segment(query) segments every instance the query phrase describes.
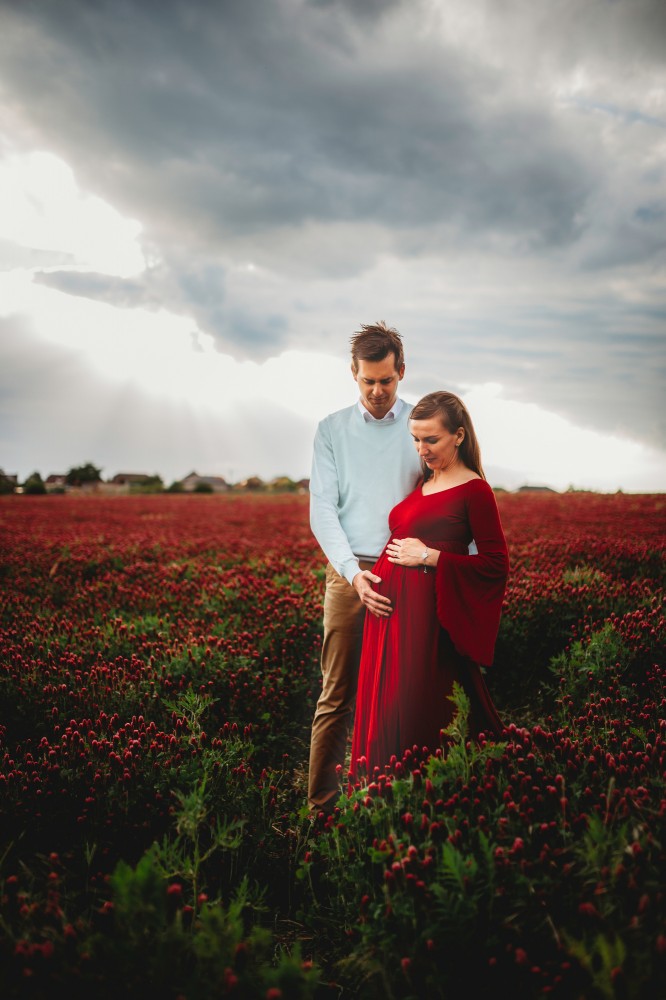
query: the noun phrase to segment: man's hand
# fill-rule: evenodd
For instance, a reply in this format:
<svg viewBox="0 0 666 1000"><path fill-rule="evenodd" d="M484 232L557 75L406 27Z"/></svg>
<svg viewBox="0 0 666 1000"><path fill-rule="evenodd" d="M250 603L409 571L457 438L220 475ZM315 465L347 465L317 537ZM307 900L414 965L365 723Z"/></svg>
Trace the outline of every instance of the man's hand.
<svg viewBox="0 0 666 1000"><path fill-rule="evenodd" d="M372 583L381 583L381 578L370 571L367 570L358 572L353 579L352 584L356 590L361 601L368 611L377 617L388 617L392 612L392 606L390 600L373 589Z"/></svg>

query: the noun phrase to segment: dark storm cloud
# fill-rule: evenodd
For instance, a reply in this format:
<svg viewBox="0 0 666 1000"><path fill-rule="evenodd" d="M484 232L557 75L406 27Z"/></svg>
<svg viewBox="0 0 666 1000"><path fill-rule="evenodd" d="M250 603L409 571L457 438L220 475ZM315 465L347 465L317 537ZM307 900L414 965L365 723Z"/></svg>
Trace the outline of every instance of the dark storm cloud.
<svg viewBox="0 0 666 1000"><path fill-rule="evenodd" d="M55 272L38 272L34 278L37 282L69 294L103 301L120 308L159 307L159 300L151 297L143 280L127 279L105 274L74 271L57 271Z"/></svg>
<svg viewBox="0 0 666 1000"><path fill-rule="evenodd" d="M572 290L563 305L537 304L522 308L519 303L495 313L481 300L463 319L457 318L443 329L435 319L417 331L415 340L409 337L408 362L410 373L420 371L415 392L426 393L435 382L440 388L490 382L502 384L504 398L533 403L567 418L574 426L649 442L662 448L666 438L666 411L662 403L666 380L665 319L664 308L638 301L632 304L608 293L597 297L591 290L586 300Z"/></svg>
<svg viewBox="0 0 666 1000"><path fill-rule="evenodd" d="M126 278L100 273L69 270L36 272L35 281L71 295L102 301L117 308L159 310L167 303L172 311L191 316L201 329L214 332L222 343L242 343L246 356L262 358L286 344L288 325L287 318L271 310L253 309L226 301L225 270L213 262L184 260L165 262L148 269L137 277Z"/></svg>
<svg viewBox="0 0 666 1000"><path fill-rule="evenodd" d="M37 282L72 295L95 299L120 308L137 308L160 309L167 298L175 311L185 311L194 305L215 324L222 325L225 294L225 274L223 269L209 262L191 262L185 260L175 266L163 262L146 270L136 277L125 278L102 273L72 270L38 272L34 278Z"/></svg>
<svg viewBox="0 0 666 1000"><path fill-rule="evenodd" d="M473 64L441 35L418 32L406 38L373 23L390 17L381 5L369 5L359 17L353 5L258 2L133 4L65 2L33 3L4 16L4 78L11 94L20 91L26 112L55 149L75 158L87 178L129 212L146 219L152 235L219 247L235 236L313 220L378 221L394 230L446 221L478 234L500 228L534 244L566 242L576 233L575 216L593 182L583 156L563 139L553 115L526 96L507 105L497 100L503 85L499 71ZM25 59L27 46L38 58Z"/></svg>
<svg viewBox="0 0 666 1000"><path fill-rule="evenodd" d="M664 325L658 280L665 261L666 168L663 162L666 6L661 0L552 0L479 0L473 4L427 0L112 0L0 2L0 95L25 148L49 148L71 164L81 185L141 222L152 265L136 279L53 269L38 279L54 288L128 308L162 308L188 315L236 357L266 357L287 347L330 348L341 317L351 325L374 317L355 313L360 301L403 319L426 392L434 346L445 342L442 382L502 381L511 397L547 406L587 426L643 432L654 441L666 435L658 399ZM389 256L437 275L457 264L455 276L422 301L408 284L369 283L376 263ZM340 284L336 314L320 319L322 300L310 287L327 281ZM238 290L237 266L252 261L273 280ZM473 280L478 263L504 264L496 280ZM448 294L459 280L465 285L464 306L448 312ZM625 386L626 406L616 406ZM344 298L355 280L354 299Z"/></svg>

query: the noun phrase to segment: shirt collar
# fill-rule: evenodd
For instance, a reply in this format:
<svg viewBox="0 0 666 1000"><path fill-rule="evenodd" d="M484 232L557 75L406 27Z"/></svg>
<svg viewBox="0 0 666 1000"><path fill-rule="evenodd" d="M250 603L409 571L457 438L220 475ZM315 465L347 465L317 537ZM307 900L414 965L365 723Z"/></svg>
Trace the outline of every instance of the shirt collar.
<svg viewBox="0 0 666 1000"><path fill-rule="evenodd" d="M375 418L367 409L359 399L357 406L361 412L366 423L375 422L380 422L390 420L395 420L398 416L404 404L402 400L397 397L391 409L381 418Z"/></svg>

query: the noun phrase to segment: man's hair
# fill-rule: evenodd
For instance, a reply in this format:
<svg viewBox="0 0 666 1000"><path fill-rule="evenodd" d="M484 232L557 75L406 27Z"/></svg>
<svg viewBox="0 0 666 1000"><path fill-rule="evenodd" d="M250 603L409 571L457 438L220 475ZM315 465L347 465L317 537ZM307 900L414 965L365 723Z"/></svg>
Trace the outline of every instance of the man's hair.
<svg viewBox="0 0 666 1000"><path fill-rule="evenodd" d="M388 327L383 320L373 324L362 324L361 329L352 336L351 341L352 367L355 374L358 370L358 365L360 360L377 362L383 360L389 353L393 353L395 361L395 368L398 372L404 364L404 356L401 335L393 328Z"/></svg>

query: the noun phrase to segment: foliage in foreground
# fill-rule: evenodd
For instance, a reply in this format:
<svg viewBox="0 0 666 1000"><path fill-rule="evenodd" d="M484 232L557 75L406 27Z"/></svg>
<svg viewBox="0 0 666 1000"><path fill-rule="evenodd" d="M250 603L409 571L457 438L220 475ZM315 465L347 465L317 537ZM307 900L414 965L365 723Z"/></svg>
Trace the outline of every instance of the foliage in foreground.
<svg viewBox="0 0 666 1000"><path fill-rule="evenodd" d="M630 689L618 682L615 666L607 662L597 677L590 675L586 700L564 699L557 730L508 728L505 744L473 743L466 738L466 695L456 692L458 715L444 735L445 749L426 759L416 748L341 802L336 816L326 821L302 863L301 877L309 880L322 930L343 920L353 947L339 962L344 980L363 982L363 997L449 997L467 991L496 990L509 983L522 995L658 997L658 984L666 970L663 873L666 862L664 764L664 674L650 669L645 683Z"/></svg>
<svg viewBox="0 0 666 1000"><path fill-rule="evenodd" d="M415 746L342 797L334 817L309 820L302 808L309 725L317 691L322 572L301 499L166 497L113 501L27 498L3 500L2 515L12 530L2 537L0 620L0 879L0 987L4 996L52 997L57 987L75 996L246 997L450 997L463 991L511 989L518 996L653 998L666 971L664 732L663 518L657 497L500 497L513 568L500 643L501 672L487 678L510 723L501 744L468 740L465 697L456 692L458 715L432 756Z"/></svg>

